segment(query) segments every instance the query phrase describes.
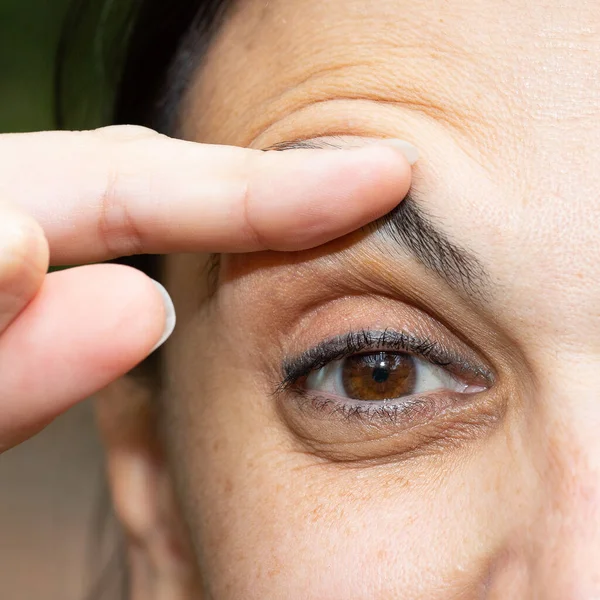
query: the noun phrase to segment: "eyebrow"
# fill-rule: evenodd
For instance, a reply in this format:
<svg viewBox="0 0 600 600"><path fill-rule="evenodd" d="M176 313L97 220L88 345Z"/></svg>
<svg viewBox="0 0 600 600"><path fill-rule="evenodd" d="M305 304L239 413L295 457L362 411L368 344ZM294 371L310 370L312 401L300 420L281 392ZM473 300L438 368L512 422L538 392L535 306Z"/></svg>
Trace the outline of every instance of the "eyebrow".
<svg viewBox="0 0 600 600"><path fill-rule="evenodd" d="M379 231L387 242L391 240L393 244L408 252L421 264L434 273L452 287L469 295L482 296L485 289L489 286L490 278L478 257L449 238L432 217L428 215L423 207L424 202L420 198L415 190L411 188L404 200L395 208L384 216L362 229L366 231ZM298 140L279 142L263 150L317 149L341 148L343 144L336 142L336 136L332 136L325 140Z"/></svg>
<svg viewBox="0 0 600 600"><path fill-rule="evenodd" d="M414 190L410 190L402 202L390 212L367 227L376 229L398 246L408 251L423 265L445 281L450 286L471 296L482 296L490 283L490 278L480 261L474 254L450 240L429 215L422 209L422 203L417 200Z"/></svg>

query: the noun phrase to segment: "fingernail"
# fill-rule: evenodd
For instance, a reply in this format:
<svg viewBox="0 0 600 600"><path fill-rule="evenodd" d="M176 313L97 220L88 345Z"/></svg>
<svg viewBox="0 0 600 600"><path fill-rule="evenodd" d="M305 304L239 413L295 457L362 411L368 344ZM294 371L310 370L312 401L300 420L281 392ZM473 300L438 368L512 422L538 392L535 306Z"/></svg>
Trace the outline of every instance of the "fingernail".
<svg viewBox="0 0 600 600"><path fill-rule="evenodd" d="M175 327L176 321L176 317L174 305L169 294L162 284L152 279L152 283L154 284L161 295L163 301L165 313L165 323L163 333L160 339L152 349L150 353L154 352L158 348L165 343L172 333Z"/></svg>
<svg viewBox="0 0 600 600"><path fill-rule="evenodd" d="M382 139L378 139L375 143L394 147L401 151L407 160L413 166L417 161L419 157L419 151L415 146L408 142L403 140L392 138L384 138Z"/></svg>

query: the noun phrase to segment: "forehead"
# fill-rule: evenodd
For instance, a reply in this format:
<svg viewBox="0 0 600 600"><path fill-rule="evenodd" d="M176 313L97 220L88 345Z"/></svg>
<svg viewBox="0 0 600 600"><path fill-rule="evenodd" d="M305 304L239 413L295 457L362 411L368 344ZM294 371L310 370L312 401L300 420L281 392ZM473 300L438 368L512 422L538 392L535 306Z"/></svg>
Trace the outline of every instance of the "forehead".
<svg viewBox="0 0 600 600"><path fill-rule="evenodd" d="M598 262L591 254L598 243L597 224L600 220L600 172L595 165L600 156L600 9L595 3L567 0L538 3L527 0L421 0L417 3L398 0L238 0L216 36L184 103L184 137L201 141L259 147L286 140L336 134L405 138L419 147L421 158L415 171L414 185L427 201L427 210L454 238L477 254L504 290L498 310L541 323L564 322L564 315L579 321L600 299L590 283L600 278Z"/></svg>
<svg viewBox="0 0 600 600"><path fill-rule="evenodd" d="M315 103L344 98L399 105L445 123L459 135L490 141L499 135L506 144L519 138L519 147L544 135L543 128L560 120L572 121L598 115L600 39L598 32L600 9L591 2L553 2L533 3L526 0L467 0L462 2L387 0L238 0L231 9L225 25L219 33L190 96L195 132L210 136L215 120L220 123L219 140L250 143L280 120ZM345 123L333 123L327 129L344 129ZM324 108L324 120L332 119L331 112Z"/></svg>

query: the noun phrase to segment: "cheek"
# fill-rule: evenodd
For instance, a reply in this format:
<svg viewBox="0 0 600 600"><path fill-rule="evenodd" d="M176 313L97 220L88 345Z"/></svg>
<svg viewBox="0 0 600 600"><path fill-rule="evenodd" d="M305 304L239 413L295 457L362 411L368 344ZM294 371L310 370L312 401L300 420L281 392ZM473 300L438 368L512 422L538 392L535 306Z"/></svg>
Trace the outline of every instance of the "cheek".
<svg viewBox="0 0 600 600"><path fill-rule="evenodd" d="M212 597L226 600L296 598L372 600L394 598L428 599L480 598L490 572L521 522L532 510L534 477L525 473L502 429L466 449L449 449L419 458L360 467L329 462L305 452L278 418L271 399L258 385L251 369L244 369L243 357L212 347L212 354L181 353L194 358L194 364L172 365L176 385L170 390L168 410L173 452L171 459L179 484L180 494L206 586ZM518 495L519 515L513 509ZM228 355L228 363L217 360Z"/></svg>

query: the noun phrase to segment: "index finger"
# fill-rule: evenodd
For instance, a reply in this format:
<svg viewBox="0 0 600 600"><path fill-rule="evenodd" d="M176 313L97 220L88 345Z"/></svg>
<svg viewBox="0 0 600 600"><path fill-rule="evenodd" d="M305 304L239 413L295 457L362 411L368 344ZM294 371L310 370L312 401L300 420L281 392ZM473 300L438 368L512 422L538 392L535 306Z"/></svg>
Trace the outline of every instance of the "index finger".
<svg viewBox="0 0 600 600"><path fill-rule="evenodd" d="M144 128L121 126L86 132L49 132L0 136L0 197L6 198L34 217L42 226L50 244L51 264L70 264L99 261L131 254L183 252L245 252L261 250L299 250L313 247L355 230L391 210L408 192L411 177L409 160L417 151L409 145L373 144L349 150L291 150L284 152L268 152L231 146L208 145L172 139Z"/></svg>

